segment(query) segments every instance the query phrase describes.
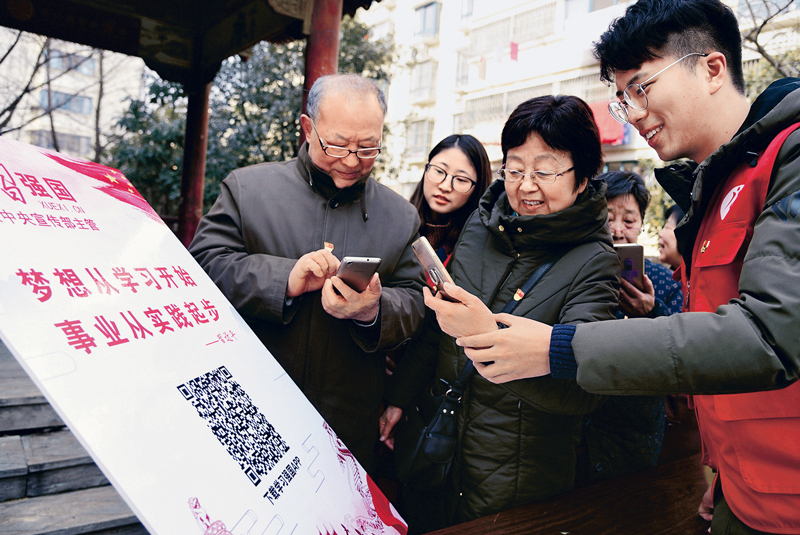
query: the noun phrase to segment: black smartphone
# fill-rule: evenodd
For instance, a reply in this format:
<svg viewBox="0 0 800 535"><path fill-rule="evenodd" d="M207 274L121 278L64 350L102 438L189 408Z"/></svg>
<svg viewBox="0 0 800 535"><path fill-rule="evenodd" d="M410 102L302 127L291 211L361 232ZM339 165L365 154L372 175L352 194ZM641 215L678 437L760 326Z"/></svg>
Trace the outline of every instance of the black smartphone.
<svg viewBox="0 0 800 535"><path fill-rule="evenodd" d="M626 243L624 244L615 244L614 246L617 253L622 261L622 271L621 276L639 289L643 291L644 258L643 245Z"/></svg>
<svg viewBox="0 0 800 535"><path fill-rule="evenodd" d="M437 292L441 292L442 296L449 301L458 302L444 291L443 286L444 282L455 284L449 274L444 267L438 256L424 235L412 243L412 249L425 270L426 273L436 288Z"/></svg>
<svg viewBox="0 0 800 535"><path fill-rule="evenodd" d="M352 288L359 292L363 292L367 287L373 275L377 270L381 262L381 258L361 257L348 257L343 258L336 275Z"/></svg>

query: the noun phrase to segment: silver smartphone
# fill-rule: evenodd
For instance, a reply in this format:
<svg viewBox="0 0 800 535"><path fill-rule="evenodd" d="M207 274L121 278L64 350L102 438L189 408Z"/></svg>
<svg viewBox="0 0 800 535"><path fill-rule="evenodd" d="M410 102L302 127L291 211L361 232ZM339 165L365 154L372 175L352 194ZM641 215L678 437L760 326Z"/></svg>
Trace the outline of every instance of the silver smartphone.
<svg viewBox="0 0 800 535"><path fill-rule="evenodd" d="M373 275L377 270L381 262L381 258L361 257L348 257L343 258L339 267L336 275L352 288L359 292L363 292L367 287Z"/></svg>
<svg viewBox="0 0 800 535"><path fill-rule="evenodd" d="M443 288L444 281L455 284L449 274L444 267L438 256L424 235L412 243L412 249L425 270L426 274L434 285L437 291L441 293L444 298L448 300L457 302L457 300L448 295Z"/></svg>
<svg viewBox="0 0 800 535"><path fill-rule="evenodd" d="M614 246L617 253L622 261L622 269L621 276L639 289L643 291L644 260L643 245L626 243L624 244L615 244Z"/></svg>

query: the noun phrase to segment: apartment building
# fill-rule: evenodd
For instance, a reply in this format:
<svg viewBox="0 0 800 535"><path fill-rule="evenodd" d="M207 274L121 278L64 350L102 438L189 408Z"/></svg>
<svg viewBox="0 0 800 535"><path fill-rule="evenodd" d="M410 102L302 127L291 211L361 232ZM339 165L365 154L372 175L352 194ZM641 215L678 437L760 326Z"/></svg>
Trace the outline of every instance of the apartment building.
<svg viewBox="0 0 800 535"><path fill-rule="evenodd" d="M104 146L127 107L129 98L142 98L144 65L142 59L24 33L15 45L18 31L0 27L0 51L11 51L0 64L0 78L3 87L0 107L4 108L16 98L22 96L7 124L2 127L2 133L17 140L50 149L57 147L62 153L93 160L99 135L99 144Z"/></svg>
<svg viewBox="0 0 800 535"><path fill-rule="evenodd" d="M591 52L592 45L615 18L621 16L632 0L383 0L358 15L378 37L392 32L399 52L399 66L388 87L388 120L392 134L385 142L392 159L391 166L399 170L397 177L383 177L381 181L408 198L420 178L429 151L436 142L453 133L467 133L476 136L486 147L495 170L501 164L500 135L505 120L517 105L532 97L548 94L572 94L584 99L593 110L601 132L607 170L638 170L641 162L660 164L658 156L630 126L617 124L606 111L608 102L614 98L615 89L600 81L598 64ZM797 48L797 23L800 12L793 4L769 29L774 35L767 39L771 50ZM763 17L770 10L759 6L763 0L725 0L741 16L743 28L752 24L750 5ZM755 64L760 56L745 50L745 64Z"/></svg>

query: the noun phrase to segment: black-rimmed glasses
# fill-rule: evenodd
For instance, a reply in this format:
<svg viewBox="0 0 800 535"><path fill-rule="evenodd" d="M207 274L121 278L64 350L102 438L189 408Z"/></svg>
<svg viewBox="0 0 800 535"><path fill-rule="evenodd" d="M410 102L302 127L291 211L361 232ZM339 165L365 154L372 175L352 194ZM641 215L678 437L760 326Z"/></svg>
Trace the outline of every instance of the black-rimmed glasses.
<svg viewBox="0 0 800 535"><path fill-rule="evenodd" d="M547 184L554 183L557 178L570 171L574 170L574 166L558 173L550 171L533 171L527 174L520 171L507 169L503 166L498 170L498 174L507 182L512 183L521 183L526 177L530 177L532 181L537 184Z"/></svg>
<svg viewBox="0 0 800 535"><path fill-rule="evenodd" d="M343 158L349 156L349 154L354 153L360 159L375 159L380 153L383 147L366 148L351 150L344 147L329 145L322 140L313 120L311 119L312 126L317 135L321 147L323 151L327 156L335 158Z"/></svg>
<svg viewBox="0 0 800 535"><path fill-rule="evenodd" d="M475 184L475 181L466 176L449 174L443 169L433 164L426 164L424 176L428 180L434 183L439 184L445 181L449 175L451 178L451 186L454 191L461 193L466 193L470 191Z"/></svg>
<svg viewBox="0 0 800 535"><path fill-rule="evenodd" d="M671 67L691 56L698 55L706 58L709 54L705 53L690 53L680 58L655 74L640 84L632 83L627 86L622 93L623 101L613 101L609 103L608 110L611 116L621 124L629 123L627 107L641 111L645 110L648 105L647 95L645 89L654 82L651 81Z"/></svg>

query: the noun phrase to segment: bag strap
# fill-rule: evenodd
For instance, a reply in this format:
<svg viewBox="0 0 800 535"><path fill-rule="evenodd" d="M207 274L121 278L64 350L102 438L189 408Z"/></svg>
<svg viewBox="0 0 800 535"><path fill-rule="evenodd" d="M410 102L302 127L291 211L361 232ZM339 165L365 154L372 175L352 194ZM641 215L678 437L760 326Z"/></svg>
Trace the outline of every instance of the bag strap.
<svg viewBox="0 0 800 535"><path fill-rule="evenodd" d="M514 294L512 298L500 313L512 313L520 303L521 301L540 280L552 267L556 263L562 258L565 253L563 252L549 261L542 264L535 270L523 286L518 289ZM462 370L456 382L452 385L445 395L446 397L455 396L459 401L462 396L467 382L472 374L475 370L473 360L469 360Z"/></svg>

